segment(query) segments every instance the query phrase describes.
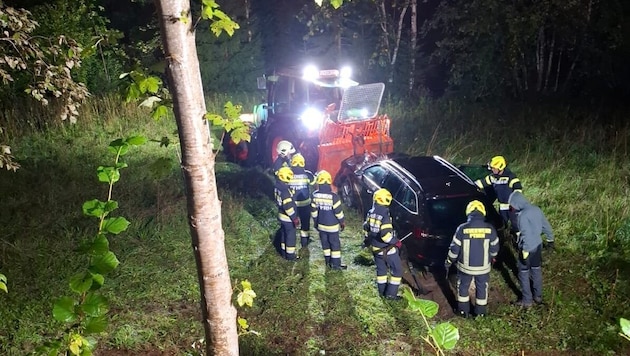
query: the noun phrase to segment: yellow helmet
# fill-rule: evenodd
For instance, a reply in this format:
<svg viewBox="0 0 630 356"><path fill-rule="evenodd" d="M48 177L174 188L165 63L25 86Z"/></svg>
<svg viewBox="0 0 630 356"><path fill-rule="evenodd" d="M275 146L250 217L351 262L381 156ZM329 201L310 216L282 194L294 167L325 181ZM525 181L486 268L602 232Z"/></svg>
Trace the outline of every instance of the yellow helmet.
<svg viewBox="0 0 630 356"><path fill-rule="evenodd" d="M392 196L390 192L386 189L385 188L381 188L374 192L373 198L376 203L380 205L387 206L389 206L392 200Z"/></svg>
<svg viewBox="0 0 630 356"><path fill-rule="evenodd" d="M493 156L488 165L490 168L494 168L500 171L504 170L507 165L505 158L502 156Z"/></svg>
<svg viewBox="0 0 630 356"><path fill-rule="evenodd" d="M288 167L281 167L277 172L277 177L282 181L288 183L293 177L293 171Z"/></svg>
<svg viewBox="0 0 630 356"><path fill-rule="evenodd" d="M305 167L305 160L303 156L299 153L297 153L291 157L291 166L294 167Z"/></svg>
<svg viewBox="0 0 630 356"><path fill-rule="evenodd" d="M316 183L321 185L322 184L332 184L332 178L330 173L324 170L322 170L317 174L317 178Z"/></svg>
<svg viewBox="0 0 630 356"><path fill-rule="evenodd" d="M486 211L485 207L481 201L477 200L473 200L467 205L466 210L466 215L470 215L473 211L477 210L485 216L486 215Z"/></svg>
<svg viewBox="0 0 630 356"><path fill-rule="evenodd" d="M277 154L283 157L285 157L296 152L294 147L292 143L288 141L284 140L283 140L279 142L278 143L276 147Z"/></svg>

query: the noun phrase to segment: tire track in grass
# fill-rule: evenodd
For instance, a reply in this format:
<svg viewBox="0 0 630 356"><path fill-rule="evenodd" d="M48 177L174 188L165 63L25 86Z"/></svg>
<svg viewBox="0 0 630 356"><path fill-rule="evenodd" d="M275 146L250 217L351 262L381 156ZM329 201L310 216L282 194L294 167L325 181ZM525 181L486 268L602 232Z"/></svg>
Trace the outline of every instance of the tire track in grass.
<svg viewBox="0 0 630 356"><path fill-rule="evenodd" d="M311 336L307 342L307 350L314 352L321 350L324 343L322 335L319 331L320 327L325 321L325 314L324 309L326 288L325 274L326 270L325 262L317 231L311 229L310 233L312 241L307 247L310 268L309 270L308 281L310 282L308 290L308 311L309 317L307 318L310 322L307 327Z"/></svg>

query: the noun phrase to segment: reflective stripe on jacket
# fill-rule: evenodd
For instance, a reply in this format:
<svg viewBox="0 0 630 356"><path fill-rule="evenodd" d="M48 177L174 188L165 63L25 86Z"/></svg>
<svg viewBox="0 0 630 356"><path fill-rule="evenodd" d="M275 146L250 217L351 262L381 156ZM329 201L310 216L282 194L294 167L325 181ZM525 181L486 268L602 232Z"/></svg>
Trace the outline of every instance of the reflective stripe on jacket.
<svg viewBox="0 0 630 356"><path fill-rule="evenodd" d="M484 215L474 210L468 217L468 221L460 225L457 229L450 246L448 256L451 261L457 261L457 267L459 271L471 275L479 275L489 273L491 269L491 259L497 256L499 249L499 241L497 233L492 225L484 221Z"/></svg>

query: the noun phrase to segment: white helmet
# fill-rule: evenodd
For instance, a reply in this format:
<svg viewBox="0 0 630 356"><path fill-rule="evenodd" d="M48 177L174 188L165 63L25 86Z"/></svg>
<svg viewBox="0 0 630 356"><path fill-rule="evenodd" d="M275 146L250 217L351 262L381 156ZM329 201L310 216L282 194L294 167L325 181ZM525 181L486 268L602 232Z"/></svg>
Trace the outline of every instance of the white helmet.
<svg viewBox="0 0 630 356"><path fill-rule="evenodd" d="M281 141L277 143L276 150L278 154L279 155L285 157L296 152L295 148L294 147L291 143L291 142L284 140Z"/></svg>

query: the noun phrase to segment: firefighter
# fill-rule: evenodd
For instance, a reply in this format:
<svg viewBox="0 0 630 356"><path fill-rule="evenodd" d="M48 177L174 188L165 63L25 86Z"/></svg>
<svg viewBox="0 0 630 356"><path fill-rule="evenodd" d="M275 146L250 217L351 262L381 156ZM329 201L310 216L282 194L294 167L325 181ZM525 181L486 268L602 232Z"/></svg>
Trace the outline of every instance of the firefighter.
<svg viewBox="0 0 630 356"><path fill-rule="evenodd" d="M302 247L307 247L310 242L310 236L309 232L310 228L311 211L310 207L311 201L311 187L314 183L314 177L313 173L305 169L305 158L299 153L295 153L291 159L291 168L293 172L293 177L288 184L294 193L293 197L297 207L297 211L301 223L300 230L300 241Z"/></svg>
<svg viewBox="0 0 630 356"><path fill-rule="evenodd" d="M316 181L318 185L317 190L313 191L310 207L315 229L318 230L326 264L329 267L334 270L342 270L348 267L341 264L341 246L339 233L344 230L345 224L344 213L341 206L341 201L338 195L331 190L332 178L329 172L325 171L320 171L317 175Z"/></svg>
<svg viewBox="0 0 630 356"><path fill-rule="evenodd" d="M296 151L292 143L285 140L279 141L276 147L277 157L275 161L273 162L272 167L274 174L277 174L278 170L282 167L289 167L290 163L291 157Z"/></svg>
<svg viewBox="0 0 630 356"><path fill-rule="evenodd" d="M274 194L278 211L278 219L280 223L280 246L283 257L288 260L296 260L296 228L299 224L296 205L293 199L293 193L288 184L293 176L292 170L288 167L281 167L276 174L276 182L274 188Z"/></svg>
<svg viewBox="0 0 630 356"><path fill-rule="evenodd" d="M474 200L468 204L466 209L467 221L458 227L453 237L445 264L447 272L452 263L456 262L457 272L457 285L458 293L457 298L458 304L457 311L459 315L466 318L470 313L470 305L469 288L474 279L476 291L474 315L481 317L485 316L487 312L488 292L488 285L490 276L491 266L499 251L499 241L497 233L494 227L485 221L486 210L482 202Z"/></svg>
<svg viewBox="0 0 630 356"><path fill-rule="evenodd" d="M542 242L541 235L545 233L547 243L546 247L550 249L554 249L554 235L550 224L540 208L530 203L521 192L513 192L509 198L509 203L516 212L517 216L518 225L520 229L517 241L518 255L517 263L519 280L522 291L522 298L514 304L526 308L532 307L533 303L542 304Z"/></svg>
<svg viewBox="0 0 630 356"><path fill-rule="evenodd" d="M399 253L401 242L395 235L392 224L389 208L392 198L392 194L386 189L382 188L375 191L373 195L373 206L368 212L363 226L365 233L365 244L371 246L376 268L378 294L386 299L397 300L402 298L397 295L402 276L402 265Z"/></svg>
<svg viewBox="0 0 630 356"><path fill-rule="evenodd" d="M508 203L508 199L511 193L515 191L522 192L522 185L518 177L508 169L506 159L502 156L494 156L488 163L488 169L493 172L484 178L474 182L481 190L491 186L495 191L499 206L500 213L506 226L510 222L510 230L514 235L519 230L516 221L515 214L510 212L510 206Z"/></svg>

